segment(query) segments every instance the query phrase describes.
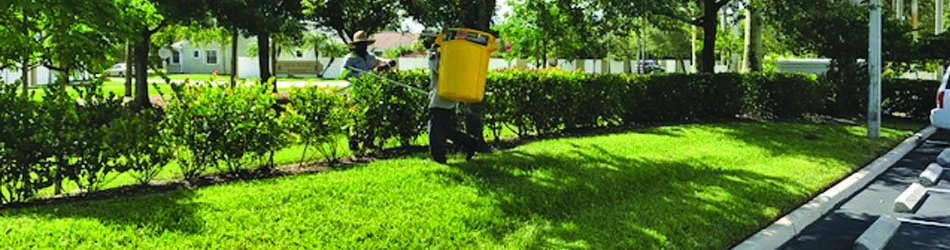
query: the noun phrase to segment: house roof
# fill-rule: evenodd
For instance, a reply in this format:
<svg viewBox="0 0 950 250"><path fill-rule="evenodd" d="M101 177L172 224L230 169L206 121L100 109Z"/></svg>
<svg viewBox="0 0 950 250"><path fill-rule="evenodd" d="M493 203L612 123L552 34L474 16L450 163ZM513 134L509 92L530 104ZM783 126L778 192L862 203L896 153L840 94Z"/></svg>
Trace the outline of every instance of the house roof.
<svg viewBox="0 0 950 250"><path fill-rule="evenodd" d="M386 32L375 33L372 37L377 41L371 46L380 50L386 50L395 48L401 46L407 46L411 45L418 39L419 35L418 33L406 33L386 31Z"/></svg>

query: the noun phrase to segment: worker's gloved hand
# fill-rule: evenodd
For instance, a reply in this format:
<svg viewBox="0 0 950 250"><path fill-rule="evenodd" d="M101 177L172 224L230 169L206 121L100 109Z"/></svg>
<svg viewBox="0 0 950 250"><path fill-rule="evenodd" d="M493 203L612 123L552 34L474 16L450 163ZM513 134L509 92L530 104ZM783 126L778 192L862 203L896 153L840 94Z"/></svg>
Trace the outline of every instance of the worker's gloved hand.
<svg viewBox="0 0 950 250"><path fill-rule="evenodd" d="M395 67L397 63L396 62L395 60L392 60L376 68L377 71L380 72L384 73Z"/></svg>

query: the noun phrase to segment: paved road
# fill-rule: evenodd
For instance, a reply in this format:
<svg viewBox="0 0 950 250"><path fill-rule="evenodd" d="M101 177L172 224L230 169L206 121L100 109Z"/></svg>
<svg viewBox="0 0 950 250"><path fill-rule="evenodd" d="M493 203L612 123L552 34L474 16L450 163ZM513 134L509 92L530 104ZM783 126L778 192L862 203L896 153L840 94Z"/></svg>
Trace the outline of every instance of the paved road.
<svg viewBox="0 0 950 250"><path fill-rule="evenodd" d="M897 232L884 249L904 250L921 249L943 249L950 250L950 193L930 191L915 213L894 213L894 200L911 184L917 181L919 175L936 157L942 150L950 145L950 131L940 130L925 142L908 154L887 171L862 190L808 227L800 234L785 244L780 249L792 250L835 249L854 249L854 242L879 216L888 214L907 221L902 222ZM946 172L934 189L950 191L950 180Z"/></svg>

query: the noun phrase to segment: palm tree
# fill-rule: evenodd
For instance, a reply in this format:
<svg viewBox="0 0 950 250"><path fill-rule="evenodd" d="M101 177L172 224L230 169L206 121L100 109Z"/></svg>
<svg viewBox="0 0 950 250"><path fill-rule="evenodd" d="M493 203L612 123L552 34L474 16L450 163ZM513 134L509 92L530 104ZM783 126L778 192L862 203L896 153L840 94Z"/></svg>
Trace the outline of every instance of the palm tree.
<svg viewBox="0 0 950 250"><path fill-rule="evenodd" d="M330 60L321 72L318 73L318 76L322 77L332 64L336 58L345 56L348 52L348 48L344 43L331 39L326 34L314 31L312 31L304 34L301 42L303 47L312 48L314 51L315 59L318 60L321 54L330 58Z"/></svg>
<svg viewBox="0 0 950 250"><path fill-rule="evenodd" d="M319 59L321 48L327 44L329 39L325 34L314 31L304 33L301 42L302 47L312 48L314 52L314 56L315 61L319 64ZM322 72L318 72L318 77L322 77Z"/></svg>

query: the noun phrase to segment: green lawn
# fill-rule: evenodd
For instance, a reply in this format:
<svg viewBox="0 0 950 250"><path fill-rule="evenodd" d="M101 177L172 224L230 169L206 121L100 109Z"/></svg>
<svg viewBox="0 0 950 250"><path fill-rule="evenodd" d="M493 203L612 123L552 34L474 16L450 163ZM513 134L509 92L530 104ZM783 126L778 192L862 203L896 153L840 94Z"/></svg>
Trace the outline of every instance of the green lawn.
<svg viewBox="0 0 950 250"><path fill-rule="evenodd" d="M212 74L168 74L169 79L176 81L182 81L186 79L202 81L210 81L212 78ZM305 76L307 77L299 76L290 77L288 76L278 76L276 80L281 81L312 81L310 82L326 81L326 79L321 78L313 76ZM219 74L216 79L224 81L230 79L230 75L223 74ZM160 76L153 74L149 76L149 80L163 80ZM241 78L241 80L256 81L260 78Z"/></svg>
<svg viewBox="0 0 950 250"><path fill-rule="evenodd" d="M862 126L737 122L718 124L668 126L600 136L545 140L463 162L457 154L447 166L434 164L422 155L379 161L346 170L234 183L197 189L21 209L0 210L0 245L18 248L152 248L278 249L309 248L336 249L500 248L615 249L723 249L762 227L782 213L806 201L810 196L876 157L922 126L888 123L879 140L865 139Z"/></svg>

